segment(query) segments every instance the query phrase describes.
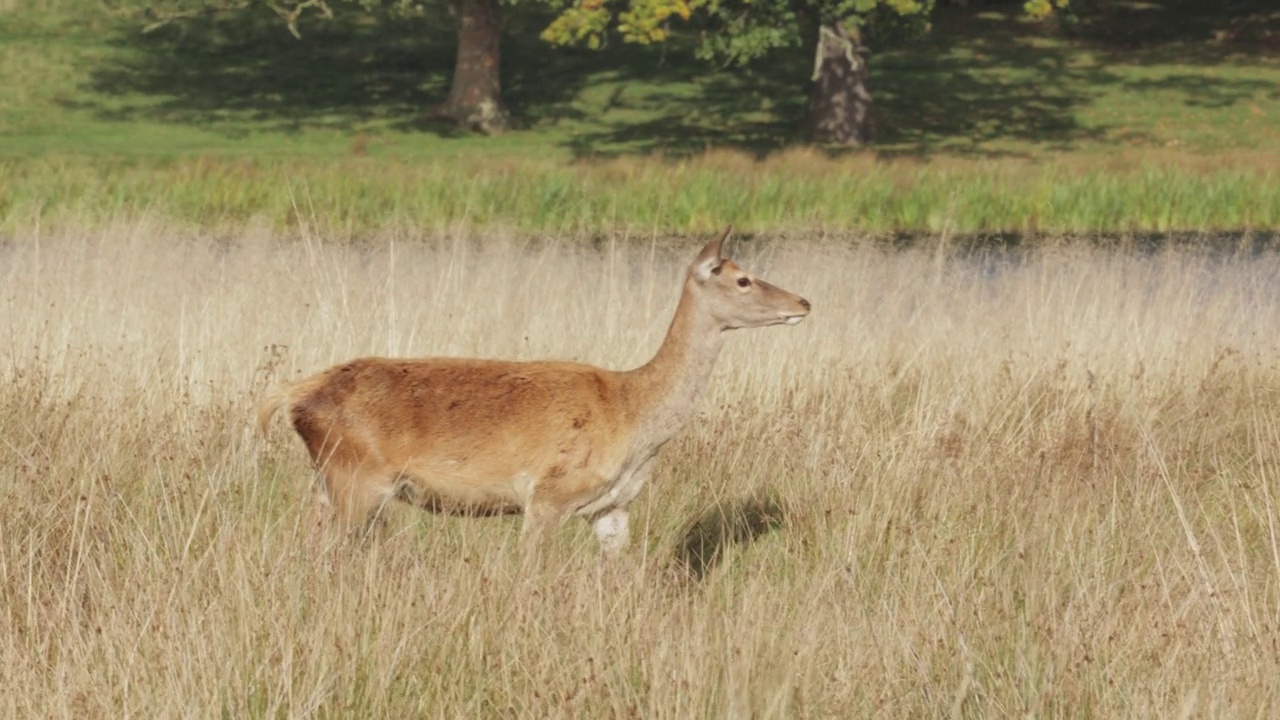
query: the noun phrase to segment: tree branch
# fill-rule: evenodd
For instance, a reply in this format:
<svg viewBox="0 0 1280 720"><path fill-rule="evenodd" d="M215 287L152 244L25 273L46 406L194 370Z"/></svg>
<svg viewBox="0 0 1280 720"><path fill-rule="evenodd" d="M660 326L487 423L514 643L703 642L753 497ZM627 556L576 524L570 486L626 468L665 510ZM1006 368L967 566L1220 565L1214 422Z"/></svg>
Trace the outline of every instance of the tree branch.
<svg viewBox="0 0 1280 720"><path fill-rule="evenodd" d="M177 21L211 15L219 13L243 10L252 6L260 0L233 0L224 4L210 4L191 10L158 13L151 9L146 10L148 14L155 17L155 21L143 27L142 33L150 33ZM283 4L274 0L266 0L266 5L284 21L288 30L296 38L302 38L296 23L307 9L313 9L326 19L332 19L334 15L326 0L309 0L288 4Z"/></svg>
<svg viewBox="0 0 1280 720"><path fill-rule="evenodd" d="M148 13L157 19L143 27L142 33L147 34L166 26L176 21L226 12L241 10L250 6L254 0L241 0L227 5L212 5L186 11L180 11L164 14L158 14L148 8Z"/></svg>
<svg viewBox="0 0 1280 720"><path fill-rule="evenodd" d="M819 78L822 66L826 59L825 47L828 42L833 43L841 50L854 71L858 68L861 61L857 51L857 35L859 31L856 26L852 33L846 31L843 21L835 21L833 28L825 24L820 25L819 38L815 52L815 62L811 80L816 82Z"/></svg>
<svg viewBox="0 0 1280 720"><path fill-rule="evenodd" d="M333 19L333 12L324 0L305 0L294 5L292 9L288 9L272 0L269 3L272 10L284 20L288 29L297 39L301 39L301 35L297 28L297 22L302 13L308 8L314 8L326 19Z"/></svg>

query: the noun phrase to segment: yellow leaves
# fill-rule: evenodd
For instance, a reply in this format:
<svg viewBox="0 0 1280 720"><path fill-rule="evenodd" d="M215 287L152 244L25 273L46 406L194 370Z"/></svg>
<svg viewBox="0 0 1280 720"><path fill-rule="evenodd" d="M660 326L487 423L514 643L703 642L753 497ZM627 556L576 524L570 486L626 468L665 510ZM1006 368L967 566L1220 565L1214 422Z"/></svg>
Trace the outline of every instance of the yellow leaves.
<svg viewBox="0 0 1280 720"><path fill-rule="evenodd" d="M1024 4L1024 10L1031 16L1037 18L1044 18L1051 14L1055 8L1062 9L1066 8L1069 4L1071 0L1027 0Z"/></svg>
<svg viewBox="0 0 1280 720"><path fill-rule="evenodd" d="M628 9L617 14L619 32L625 41L646 44L661 42L669 37L667 21L674 16L687 21L700 0L633 0ZM554 44L570 44L583 43L593 49L600 48L613 15L605 5L605 0L578 0L575 4L560 14L542 33L543 39Z"/></svg>
<svg viewBox="0 0 1280 720"><path fill-rule="evenodd" d="M604 34L611 17L610 13L604 6L603 0L580 0L575 5L562 12L541 34L542 39L553 44L565 45L583 43L592 49L597 49L602 45Z"/></svg>
<svg viewBox="0 0 1280 720"><path fill-rule="evenodd" d="M630 9L619 14L619 31L625 40L644 44L663 41L668 38L667 21L673 16L686 20L690 17L693 8L687 0L633 0Z"/></svg>
<svg viewBox="0 0 1280 720"><path fill-rule="evenodd" d="M1049 0L1028 0L1024 4L1024 10L1028 15L1038 18L1042 18L1048 15L1052 12L1052 7Z"/></svg>
<svg viewBox="0 0 1280 720"><path fill-rule="evenodd" d="M563 45L582 44L594 49L602 46L610 24L616 17L618 33L624 41L645 44L659 43L670 37L669 23L674 18L687 21L699 9L715 8L719 0L632 0L609 7L609 0L575 0L574 4L563 12L542 32L541 37L550 43ZM920 6L920 0L889 0L896 3L912 6ZM742 0L749 4L754 0Z"/></svg>

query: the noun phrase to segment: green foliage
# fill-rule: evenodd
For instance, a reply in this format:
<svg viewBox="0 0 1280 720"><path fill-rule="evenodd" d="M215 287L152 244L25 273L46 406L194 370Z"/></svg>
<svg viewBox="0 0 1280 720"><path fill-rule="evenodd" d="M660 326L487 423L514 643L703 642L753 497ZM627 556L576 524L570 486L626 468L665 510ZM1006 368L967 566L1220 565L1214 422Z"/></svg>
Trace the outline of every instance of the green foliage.
<svg viewBox="0 0 1280 720"><path fill-rule="evenodd" d="M694 21L701 28L699 54L702 58L743 65L763 57L776 49L801 47L812 41L817 25L840 23L853 27L875 26L888 35L904 36L918 34L926 29L935 0L714 0L633 0L623 3L607 3L602 0L577 0L567 7L553 4L560 12L542 35L545 40L558 45L584 45L593 49L604 46L608 33L615 32L625 41L646 44L667 40L671 35L670 23L675 19Z"/></svg>
<svg viewBox="0 0 1280 720"><path fill-rule="evenodd" d="M800 47L808 38L799 31L805 21L797 11L798 6L783 2L764 2L760 3L713 0L714 5L707 8L706 21L711 30L703 36L698 55L706 59L719 60L737 64L745 64L763 57L775 49Z"/></svg>

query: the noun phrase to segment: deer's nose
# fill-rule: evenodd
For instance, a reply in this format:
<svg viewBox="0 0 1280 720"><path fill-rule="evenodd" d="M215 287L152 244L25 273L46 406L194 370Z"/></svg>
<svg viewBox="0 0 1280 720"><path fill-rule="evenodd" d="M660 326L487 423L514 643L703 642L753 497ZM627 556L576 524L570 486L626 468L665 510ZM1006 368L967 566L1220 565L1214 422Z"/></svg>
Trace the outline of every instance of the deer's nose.
<svg viewBox="0 0 1280 720"><path fill-rule="evenodd" d="M811 304L807 299L801 298L799 301L801 306L807 310L811 309Z"/></svg>

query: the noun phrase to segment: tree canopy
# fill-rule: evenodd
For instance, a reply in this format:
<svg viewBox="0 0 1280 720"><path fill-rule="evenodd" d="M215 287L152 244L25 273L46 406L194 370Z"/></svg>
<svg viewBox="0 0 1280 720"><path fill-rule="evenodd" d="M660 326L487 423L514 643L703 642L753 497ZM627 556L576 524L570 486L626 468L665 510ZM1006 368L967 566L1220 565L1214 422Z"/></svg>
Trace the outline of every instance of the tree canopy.
<svg viewBox="0 0 1280 720"><path fill-rule="evenodd" d="M872 138L871 96L867 86L866 39L869 33L902 37L925 31L935 0L625 0L616 4L599 0L577 0L559 6L559 14L543 33L543 39L556 44L583 44L595 48L602 47L611 32L630 42L651 43L667 40L673 20L690 21L698 31L698 54L705 59L728 64L746 64L763 58L774 51L786 49L809 49L815 54L809 107L808 134L817 141L859 145ZM805 78L796 77L797 88L803 85Z"/></svg>
<svg viewBox="0 0 1280 720"><path fill-rule="evenodd" d="M699 48L703 57L742 64L758 59L775 49L803 46L817 37L811 34L819 25L841 23L865 27L877 22L887 26L903 19L912 30L924 29L935 0L631 0L625 3L607 3L602 0L578 0L572 3L558 2L559 15L543 33L543 39L556 44L583 44L594 48L603 46L609 32L616 32L624 41L646 43L662 42L670 37L670 22L676 19L695 22L701 30Z"/></svg>

